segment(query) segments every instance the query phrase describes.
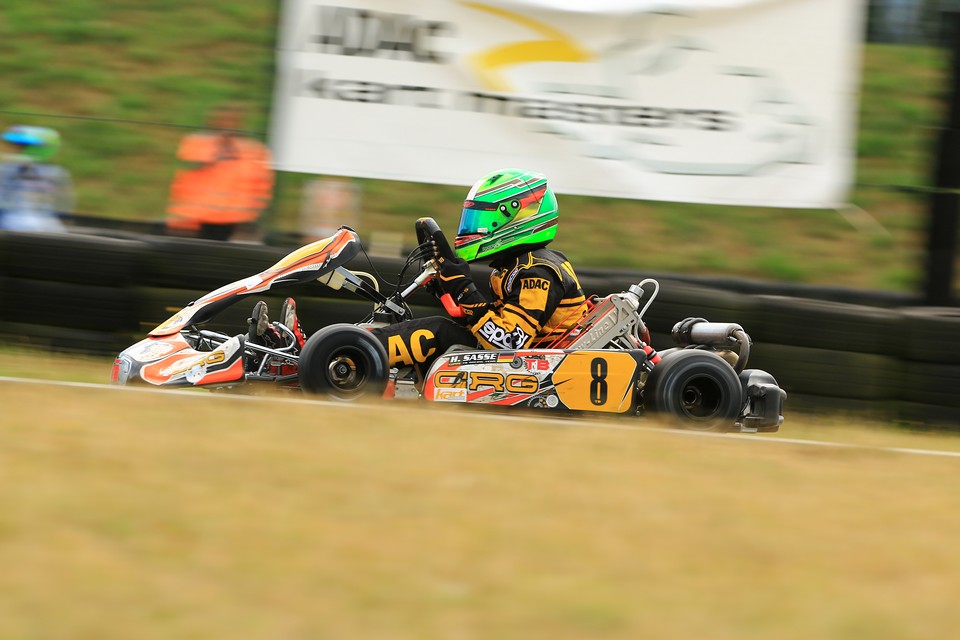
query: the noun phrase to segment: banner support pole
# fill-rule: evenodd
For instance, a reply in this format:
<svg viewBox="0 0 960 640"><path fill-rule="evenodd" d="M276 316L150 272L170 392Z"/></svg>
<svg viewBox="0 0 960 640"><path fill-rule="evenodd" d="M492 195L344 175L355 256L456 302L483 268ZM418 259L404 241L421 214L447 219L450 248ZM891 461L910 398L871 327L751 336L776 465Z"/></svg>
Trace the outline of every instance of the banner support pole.
<svg viewBox="0 0 960 640"><path fill-rule="evenodd" d="M946 123L940 130L935 150L934 191L930 198L923 300L928 306L950 306L956 302L953 293L958 234L960 219L960 11L943 12L943 23L952 35L948 40L951 44Z"/></svg>

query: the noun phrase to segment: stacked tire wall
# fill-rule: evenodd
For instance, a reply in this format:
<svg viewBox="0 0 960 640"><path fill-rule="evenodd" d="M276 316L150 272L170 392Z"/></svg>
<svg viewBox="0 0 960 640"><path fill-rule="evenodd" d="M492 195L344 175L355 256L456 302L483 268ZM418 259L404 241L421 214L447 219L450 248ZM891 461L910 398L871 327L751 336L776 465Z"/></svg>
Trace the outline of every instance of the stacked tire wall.
<svg viewBox="0 0 960 640"><path fill-rule="evenodd" d="M673 346L669 334L674 323L688 315L741 324L753 338L750 367L769 370L788 393L787 411L800 410L838 412L946 426L960 425L960 308L918 308L907 295L731 280L703 279L659 273L660 293L645 317L658 350ZM225 284L259 272L279 260L287 250L273 247L150 236L53 235L0 232L0 340L37 348L113 354L136 341L189 302ZM358 321L369 313L371 305L350 295L315 284L296 286L264 298L277 311L285 295L294 295L307 332L329 323ZM580 269L581 284L589 294L603 295L623 290L651 274ZM378 275L387 291L403 263L398 259L359 256L349 267ZM227 309L210 327L232 334L243 332L254 298ZM419 293L412 300L415 314L443 313L433 298ZM486 269L477 268L478 285L486 279Z"/></svg>

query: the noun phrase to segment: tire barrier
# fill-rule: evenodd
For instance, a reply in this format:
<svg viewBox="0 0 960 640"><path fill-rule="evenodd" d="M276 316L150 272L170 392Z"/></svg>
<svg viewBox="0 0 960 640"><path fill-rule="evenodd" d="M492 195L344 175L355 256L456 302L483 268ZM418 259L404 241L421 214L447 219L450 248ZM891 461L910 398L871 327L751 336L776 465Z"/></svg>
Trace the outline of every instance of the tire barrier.
<svg viewBox="0 0 960 640"><path fill-rule="evenodd" d="M114 355L143 337L132 333L126 334L113 331L95 331L63 327L59 327L23 322L13 322L1 321L0 326L0 340L21 347L34 348L40 350L77 353L92 355ZM104 371L103 380L105 383L109 378L109 367Z"/></svg>
<svg viewBox="0 0 960 640"><path fill-rule="evenodd" d="M659 352L677 346L669 333L664 333L651 331L650 336L650 344Z"/></svg>
<svg viewBox="0 0 960 640"><path fill-rule="evenodd" d="M828 397L837 397L864 400L885 400L898 397L899 386L902 382L902 363L893 357L887 355L869 354L799 346L764 343L755 343L752 348L748 367L766 370L773 374L780 386L790 394L795 393Z"/></svg>
<svg viewBox="0 0 960 640"><path fill-rule="evenodd" d="M754 340L749 366L768 370L788 393L787 409L841 410L914 422L933 422L956 428L960 421L960 310L919 308L912 296L808 287L809 298L776 295L797 286L659 274L660 294L646 316L654 347L661 351L675 346L669 334L674 323L688 316L741 324ZM117 237L0 232L0 338L45 348L113 354L143 336L189 302L214 289L267 268L287 252L281 248L176 238L139 236ZM371 311L372 305L349 294L309 283L263 296L276 314L286 294L297 298L299 315L308 335L331 323L359 321ZM648 275L636 272L578 269L587 295L620 292ZM361 254L347 266L379 276L383 291L392 291L403 260ZM251 307L259 295L226 309L209 327L231 335L244 332ZM443 313L440 305L423 291L410 299L416 317ZM479 264L475 273L478 286L485 289L489 269Z"/></svg>
<svg viewBox="0 0 960 640"><path fill-rule="evenodd" d="M754 336L756 311L753 298L725 291L707 289L679 282L663 281L659 294L645 317L645 321L651 331L669 335L674 325L679 321L688 317L702 317L712 322L734 322L740 324L750 336Z"/></svg>
<svg viewBox="0 0 960 640"><path fill-rule="evenodd" d="M110 332L132 332L138 329L138 309L136 297L127 289L102 286L13 278L4 278L3 303L0 320L74 329Z"/></svg>
<svg viewBox="0 0 960 640"><path fill-rule="evenodd" d="M0 272L11 277L66 283L120 287L135 285L141 275L138 269L147 246L142 241L56 234L0 232Z"/></svg>
<svg viewBox="0 0 960 640"><path fill-rule="evenodd" d="M697 285L712 290L720 290L749 295L775 295L803 299L809 299L882 308L900 308L919 304L919 297L914 294L874 290L859 290L842 287L781 282L759 281L720 276L703 276L679 274L649 274L659 280L675 280Z"/></svg>
<svg viewBox="0 0 960 640"><path fill-rule="evenodd" d="M913 361L960 365L960 308L908 308L902 310L898 344L902 345L904 359Z"/></svg>
<svg viewBox="0 0 960 640"><path fill-rule="evenodd" d="M960 387L960 364L945 364L910 362L905 367L903 378L903 390L902 399L912 402L950 407L960 409L960 396L957 392Z"/></svg>
<svg viewBox="0 0 960 640"><path fill-rule="evenodd" d="M822 416L829 421L842 423L848 421L854 423L866 420L875 421L886 421L900 419L900 403L894 400L869 400L812 395L795 392L788 392L787 405L790 411L795 411L811 415Z"/></svg>
<svg viewBox="0 0 960 640"><path fill-rule="evenodd" d="M894 416L898 420L907 424L938 428L955 432L960 424L960 409L953 407L907 402L898 402L894 412L886 417Z"/></svg>
<svg viewBox="0 0 960 640"><path fill-rule="evenodd" d="M761 295L753 297L758 312L756 322L748 326L744 324L752 338L758 342L800 346L808 345L823 349L873 354L889 353L898 339L901 315L893 310L848 304L778 296Z"/></svg>
<svg viewBox="0 0 960 640"><path fill-rule="evenodd" d="M146 243L142 266L143 272L139 285L174 288L187 286L207 292L226 284L259 272L269 267L286 254L285 250L259 245L249 245L183 238L158 237L149 239Z"/></svg>

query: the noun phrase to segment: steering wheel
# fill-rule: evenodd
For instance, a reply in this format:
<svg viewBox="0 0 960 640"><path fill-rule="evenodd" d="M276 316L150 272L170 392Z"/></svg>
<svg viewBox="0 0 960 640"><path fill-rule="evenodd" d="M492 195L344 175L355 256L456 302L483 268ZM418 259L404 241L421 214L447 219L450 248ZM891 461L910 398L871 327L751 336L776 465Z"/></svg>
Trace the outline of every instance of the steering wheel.
<svg viewBox="0 0 960 640"><path fill-rule="evenodd" d="M418 244L433 243L435 247L435 258L441 258L445 260L456 260L456 256L445 237L439 226L433 218L423 217L415 222ZM449 293L445 293L440 296L440 300L448 314L455 318L461 318L466 315Z"/></svg>
<svg viewBox="0 0 960 640"><path fill-rule="evenodd" d="M416 233L417 233L418 244L423 244L427 242L433 242L437 249L436 253L437 257L441 257L449 260L455 260L456 256L445 237L439 226L433 218L428 217L424 217L417 220L415 224Z"/></svg>

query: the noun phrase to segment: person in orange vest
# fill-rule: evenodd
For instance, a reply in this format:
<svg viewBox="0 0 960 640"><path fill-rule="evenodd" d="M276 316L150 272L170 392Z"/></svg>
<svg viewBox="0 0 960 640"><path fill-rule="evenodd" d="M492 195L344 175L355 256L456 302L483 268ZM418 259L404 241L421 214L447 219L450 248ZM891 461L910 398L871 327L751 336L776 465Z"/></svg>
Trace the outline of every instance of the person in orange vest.
<svg viewBox="0 0 960 640"><path fill-rule="evenodd" d="M177 170L171 185L168 208L167 231L172 235L186 235L215 240L229 240L240 226L249 227L255 224L271 201L274 183L270 151L263 143L238 135L242 117L242 111L234 105L217 109L209 122L211 130L187 135L179 145L177 157L188 165Z"/></svg>

